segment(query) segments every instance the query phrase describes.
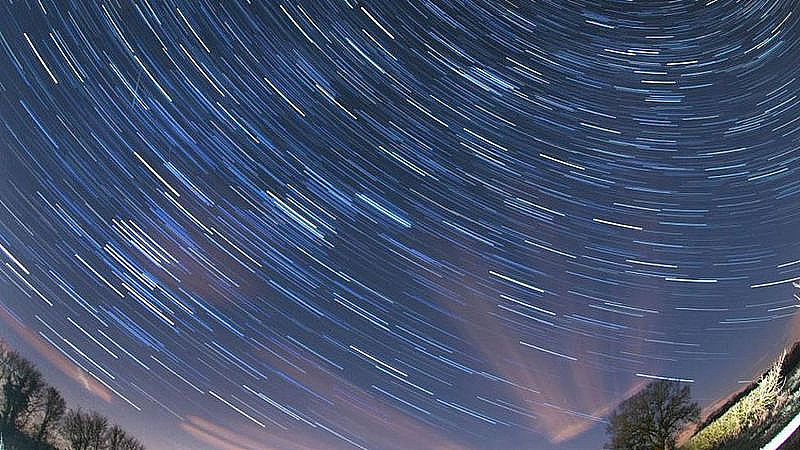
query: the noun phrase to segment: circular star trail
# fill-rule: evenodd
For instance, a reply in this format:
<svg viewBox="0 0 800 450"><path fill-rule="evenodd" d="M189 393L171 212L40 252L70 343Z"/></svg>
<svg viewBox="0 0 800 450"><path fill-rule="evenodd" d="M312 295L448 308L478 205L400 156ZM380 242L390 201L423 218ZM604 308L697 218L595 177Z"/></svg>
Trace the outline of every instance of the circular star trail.
<svg viewBox="0 0 800 450"><path fill-rule="evenodd" d="M597 448L605 416L619 400L650 379L669 378L692 384L701 401L708 404L757 372L759 358L776 350L793 331L792 283L800 277L800 120L800 13L793 1L419 1L53 2L4 2L0 19L0 316L8 333L22 339L81 396L141 433L152 448Z"/></svg>

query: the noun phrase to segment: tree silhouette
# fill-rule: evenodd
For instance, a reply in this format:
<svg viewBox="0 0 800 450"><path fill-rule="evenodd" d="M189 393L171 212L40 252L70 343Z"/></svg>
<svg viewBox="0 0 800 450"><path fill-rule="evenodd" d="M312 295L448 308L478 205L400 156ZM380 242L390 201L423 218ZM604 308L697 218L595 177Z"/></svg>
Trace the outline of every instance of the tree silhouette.
<svg viewBox="0 0 800 450"><path fill-rule="evenodd" d="M83 412L79 410L70 410L64 417L61 424L61 431L64 438L67 442L72 450L87 450L89 445L88 425Z"/></svg>
<svg viewBox="0 0 800 450"><path fill-rule="evenodd" d="M126 434L119 426L115 425L108 429L107 436L107 442L109 450L120 450L123 443L126 438Z"/></svg>
<svg viewBox="0 0 800 450"><path fill-rule="evenodd" d="M33 400L45 386L40 372L28 361L15 352L8 352L4 357L3 379L2 392L3 396L2 407L0 411L0 428L6 430L14 430L23 428L28 419L34 404Z"/></svg>
<svg viewBox="0 0 800 450"><path fill-rule="evenodd" d="M125 440L123 440L122 444L119 448L119 450L145 450L144 445L139 442L139 441L132 437L128 436Z"/></svg>
<svg viewBox="0 0 800 450"><path fill-rule="evenodd" d="M70 410L65 416L62 422L62 433L72 450L101 450L105 449L108 426L108 422L106 418L96 413L85 413L79 409L77 410Z"/></svg>
<svg viewBox="0 0 800 450"><path fill-rule="evenodd" d="M699 419L700 409L697 403L691 401L690 386L671 381L659 380L650 383L636 394L620 403L610 417L606 431L611 437L605 448L611 450L674 450L676 434L686 425Z"/></svg>
<svg viewBox="0 0 800 450"><path fill-rule="evenodd" d="M93 412L88 415L87 432L89 439L89 449L94 450L102 450L105 448L106 436L108 425L108 419L95 412Z"/></svg>
<svg viewBox="0 0 800 450"><path fill-rule="evenodd" d="M40 410L41 418L34 432L34 439L36 443L40 445L50 441L50 436L57 431L58 425L66 410L66 402L58 391L52 387L45 389L41 402Z"/></svg>
<svg viewBox="0 0 800 450"><path fill-rule="evenodd" d="M19 448L46 450L57 450L52 442L66 442L68 450L145 450L144 446L118 426L109 427L107 418L93 412L83 412L79 409L66 412L66 401L56 388L47 386L41 374L35 366L16 352L11 350L0 340L0 443L0 450L4 445Z"/></svg>
<svg viewBox="0 0 800 450"><path fill-rule="evenodd" d="M127 433L118 426L115 425L108 429L106 440L108 450L144 450L144 446L135 439L127 435Z"/></svg>

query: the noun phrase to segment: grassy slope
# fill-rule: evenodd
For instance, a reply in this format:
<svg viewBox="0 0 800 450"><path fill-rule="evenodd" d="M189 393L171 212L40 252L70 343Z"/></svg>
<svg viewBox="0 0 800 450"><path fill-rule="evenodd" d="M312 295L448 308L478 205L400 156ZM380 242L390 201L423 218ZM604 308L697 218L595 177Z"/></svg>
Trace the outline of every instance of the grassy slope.
<svg viewBox="0 0 800 450"><path fill-rule="evenodd" d="M714 428L714 421L730 421L731 411L736 409L737 404L747 401L748 396L752 397L757 388L757 383L746 388L744 392L736 395L733 401L729 401L718 410L712 413L695 434L681 448L685 450L693 449L716 450L735 450L758 449L770 441L772 437L782 430L800 410L800 343L796 343L787 353L780 368L781 388L781 394L777 402L766 419L755 425L744 429L721 444L710 446L701 445L702 435L707 428ZM797 435L792 438L797 439Z"/></svg>

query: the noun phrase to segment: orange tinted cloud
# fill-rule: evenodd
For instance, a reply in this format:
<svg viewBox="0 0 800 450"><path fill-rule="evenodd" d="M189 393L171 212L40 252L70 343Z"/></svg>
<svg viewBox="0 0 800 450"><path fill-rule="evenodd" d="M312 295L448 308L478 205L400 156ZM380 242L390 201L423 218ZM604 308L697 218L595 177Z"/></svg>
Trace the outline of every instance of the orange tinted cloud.
<svg viewBox="0 0 800 450"><path fill-rule="evenodd" d="M306 417L314 426L296 421L286 423L288 430L269 426L262 428L245 424L238 424L233 428L196 416L189 416L179 427L196 439L218 450L296 450L351 449L361 445L367 448L374 446L385 448L415 448L435 450L473 450L437 431L419 419L406 414L379 400L379 396L363 391L357 387L330 382L319 391L334 402L333 409L319 412L311 417ZM346 442L343 437L353 440L357 445ZM312 383L307 377L303 382ZM332 389L335 384L337 393ZM337 432L338 438L331 430ZM270 413L268 408L265 413Z"/></svg>
<svg viewBox="0 0 800 450"><path fill-rule="evenodd" d="M195 438L211 446L220 450L266 450L275 448L265 445L226 428L222 426L196 416L188 416L188 422L180 423L180 427Z"/></svg>
<svg viewBox="0 0 800 450"><path fill-rule="evenodd" d="M0 308L0 317L11 329L55 367L67 376L74 380L89 392L104 401L110 403L113 397L111 392L101 384L92 378L45 342L35 334L21 324L11 315L4 308Z"/></svg>
<svg viewBox="0 0 800 450"><path fill-rule="evenodd" d="M494 374L516 384L504 390L509 401L515 399L515 405L529 415L517 415L517 420L526 422L526 426L542 433L553 444L559 444L577 437L595 426L612 411L619 401L636 392L645 384L637 379L623 386L621 379L612 375L599 376L597 371L585 358L586 351L597 345L594 339L566 330L549 329L542 334L545 339L557 338L558 348L572 349L577 360L570 360L525 347L520 344L519 334L508 327L498 314L501 310L496 307L496 302L488 302L477 299L465 310L451 302L443 301L454 315L466 319L453 325L460 327L461 335L493 369ZM462 287L462 298L469 298L474 292ZM613 393L625 389L626 395L615 397Z"/></svg>

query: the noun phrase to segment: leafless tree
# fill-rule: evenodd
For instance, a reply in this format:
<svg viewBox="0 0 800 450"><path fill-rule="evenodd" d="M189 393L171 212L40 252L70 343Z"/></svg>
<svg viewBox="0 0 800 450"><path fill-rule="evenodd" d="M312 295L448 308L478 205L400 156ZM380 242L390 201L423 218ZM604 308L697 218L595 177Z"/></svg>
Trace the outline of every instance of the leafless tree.
<svg viewBox="0 0 800 450"><path fill-rule="evenodd" d="M649 383L636 394L622 402L611 415L606 431L611 437L605 448L611 450L671 450L675 448L675 436L686 425L699 419L700 409L697 403L691 401L690 389L688 385L672 381L660 380Z"/></svg>
<svg viewBox="0 0 800 450"><path fill-rule="evenodd" d="M65 414L61 424L61 433L69 446L70 450L88 450L89 440L87 429L87 424L85 418L85 414L79 410L71 410Z"/></svg>
<svg viewBox="0 0 800 450"><path fill-rule="evenodd" d="M108 430L106 438L107 446L107 450L144 450L144 446L135 439L130 436L118 426L114 425Z"/></svg>
<svg viewBox="0 0 800 450"><path fill-rule="evenodd" d="M132 437L128 436L123 440L121 447L120 445L119 450L145 450L145 446L136 439Z"/></svg>
<svg viewBox="0 0 800 450"><path fill-rule="evenodd" d="M3 357L2 382L2 407L0 411L0 429L14 430L23 427L29 416L36 397L45 387L41 374L34 365L15 352L9 352Z"/></svg>
<svg viewBox="0 0 800 450"><path fill-rule="evenodd" d="M33 436L36 443L39 444L49 442L52 435L57 431L59 423L66 410L66 402L57 389L50 387L43 391L38 409L41 417L34 430Z"/></svg>
<svg viewBox="0 0 800 450"><path fill-rule="evenodd" d="M106 435L108 427L108 419L93 411L87 418L87 426L89 441L89 450L103 450L105 447L106 439Z"/></svg>
<svg viewBox="0 0 800 450"><path fill-rule="evenodd" d="M34 365L0 341L0 436L11 438L22 448L54 449L54 445L66 444L69 450L145 450L143 445L116 425L110 428L107 418L95 412L84 412L79 409L66 412L66 402L56 388L47 386L43 380L42 375Z"/></svg>
<svg viewBox="0 0 800 450"><path fill-rule="evenodd" d="M108 445L108 450L119 450L123 442L126 437L126 433L118 425L114 425L107 430L106 440Z"/></svg>
<svg viewBox="0 0 800 450"><path fill-rule="evenodd" d="M0 382L2 382L6 377L7 372L10 368L9 362L11 357L12 351L10 351L4 342L0 339Z"/></svg>
<svg viewBox="0 0 800 450"><path fill-rule="evenodd" d="M96 413L86 413L79 410L70 410L65 416L62 422L62 432L63 436L69 445L71 450L104 450L106 447L106 441L108 426L108 422L106 418Z"/></svg>

